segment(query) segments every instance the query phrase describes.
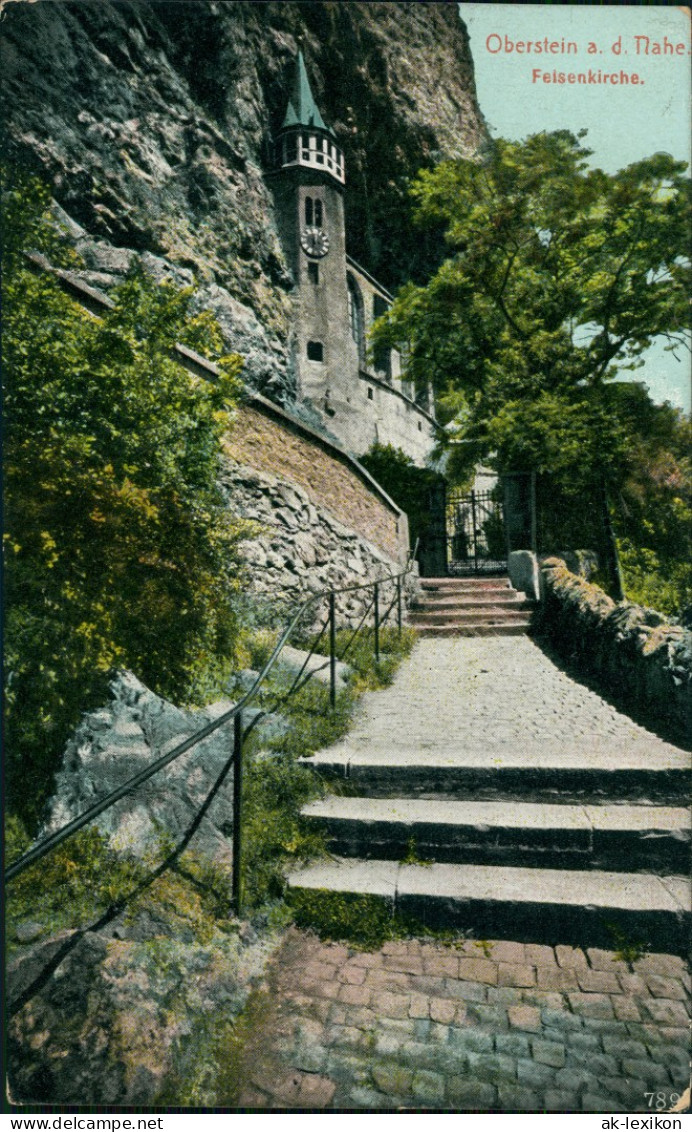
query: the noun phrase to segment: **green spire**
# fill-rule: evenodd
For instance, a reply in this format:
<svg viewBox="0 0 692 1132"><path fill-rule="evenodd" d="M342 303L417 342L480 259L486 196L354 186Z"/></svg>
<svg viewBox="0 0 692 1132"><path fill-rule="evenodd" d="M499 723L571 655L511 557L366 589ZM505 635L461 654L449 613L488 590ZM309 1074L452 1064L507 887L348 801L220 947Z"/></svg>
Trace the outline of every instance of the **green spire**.
<svg viewBox="0 0 692 1132"><path fill-rule="evenodd" d="M282 128L300 125L324 129L330 133L334 133L324 122L315 101L311 90L303 56L302 50L299 50L297 58L293 84Z"/></svg>

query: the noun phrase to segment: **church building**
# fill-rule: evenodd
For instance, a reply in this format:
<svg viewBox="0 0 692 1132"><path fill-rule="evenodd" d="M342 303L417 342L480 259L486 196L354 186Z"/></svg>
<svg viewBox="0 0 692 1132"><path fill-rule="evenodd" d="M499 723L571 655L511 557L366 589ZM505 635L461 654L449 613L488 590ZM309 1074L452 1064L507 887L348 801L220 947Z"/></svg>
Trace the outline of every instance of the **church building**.
<svg viewBox="0 0 692 1132"><path fill-rule="evenodd" d="M302 52L299 53L283 122L274 139L271 184L274 195L279 234L295 283L294 364L299 398L317 410L330 432L353 454L360 457L376 442L397 446L423 467L433 447L437 429L431 395L417 396L401 375L401 359L394 350L368 350L368 333L373 321L388 309L393 296L348 255L343 193L347 174L342 150L332 129L325 123L313 97Z"/></svg>

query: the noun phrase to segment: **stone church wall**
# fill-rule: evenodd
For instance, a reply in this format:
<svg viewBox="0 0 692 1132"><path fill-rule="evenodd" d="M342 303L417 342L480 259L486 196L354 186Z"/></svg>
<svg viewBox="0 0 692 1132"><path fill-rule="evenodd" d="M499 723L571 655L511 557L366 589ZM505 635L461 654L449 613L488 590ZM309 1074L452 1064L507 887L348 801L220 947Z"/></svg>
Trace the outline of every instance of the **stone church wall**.
<svg viewBox="0 0 692 1132"><path fill-rule="evenodd" d="M389 444L404 451L420 467L426 466L437 437L437 428L432 418L396 388L386 382L361 371L356 392L357 401L355 406L347 406L353 411L346 427L349 442L348 446L361 455L368 451L374 443ZM336 419L329 421L329 428L341 437L342 433L337 432Z"/></svg>

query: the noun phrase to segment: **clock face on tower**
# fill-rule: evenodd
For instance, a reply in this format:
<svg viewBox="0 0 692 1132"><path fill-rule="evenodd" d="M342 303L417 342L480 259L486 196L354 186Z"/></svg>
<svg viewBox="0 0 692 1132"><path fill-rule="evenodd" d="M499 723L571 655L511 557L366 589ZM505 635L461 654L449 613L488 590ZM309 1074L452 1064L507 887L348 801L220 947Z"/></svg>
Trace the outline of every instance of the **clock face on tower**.
<svg viewBox="0 0 692 1132"><path fill-rule="evenodd" d="M325 256L329 249L329 239L326 233L320 228L313 226L308 226L303 229L300 239L301 247L308 256L319 258Z"/></svg>

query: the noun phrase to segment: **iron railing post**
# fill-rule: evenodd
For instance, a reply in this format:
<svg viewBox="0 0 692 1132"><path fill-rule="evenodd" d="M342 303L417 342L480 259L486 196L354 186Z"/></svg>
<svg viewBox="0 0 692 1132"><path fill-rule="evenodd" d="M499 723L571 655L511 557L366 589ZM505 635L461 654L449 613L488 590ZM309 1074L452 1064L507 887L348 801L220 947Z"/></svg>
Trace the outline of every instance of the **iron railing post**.
<svg viewBox="0 0 692 1132"><path fill-rule="evenodd" d="M379 585L376 581L374 585L374 637L375 655L376 663L379 664L380 658L379 618Z"/></svg>
<svg viewBox="0 0 692 1132"><path fill-rule="evenodd" d="M233 844L232 867L232 892L235 914L240 916L242 907L242 821L243 739L242 710L234 718L234 780L233 803Z"/></svg>
<svg viewBox="0 0 692 1132"><path fill-rule="evenodd" d="M476 493L472 489L471 494L472 520L473 528L474 562L474 573L479 573L478 552L478 540L476 500Z"/></svg>
<svg viewBox="0 0 692 1132"><path fill-rule="evenodd" d="M329 593L329 619L330 675L330 706L333 711L336 705L336 630L335 607L335 595L333 591Z"/></svg>
<svg viewBox="0 0 692 1132"><path fill-rule="evenodd" d="M401 636L402 630L402 583L401 576L397 576L397 619L398 635Z"/></svg>

